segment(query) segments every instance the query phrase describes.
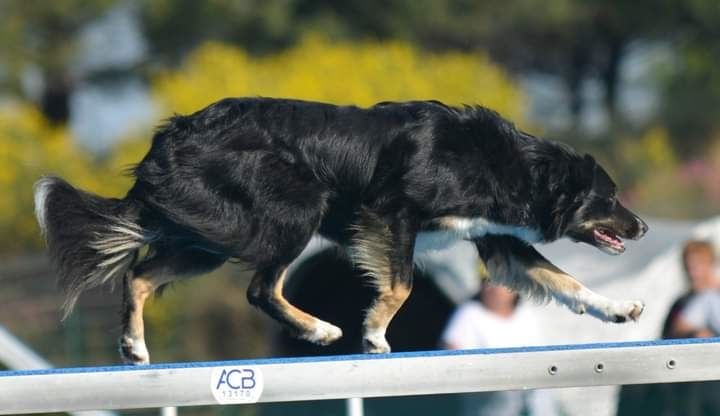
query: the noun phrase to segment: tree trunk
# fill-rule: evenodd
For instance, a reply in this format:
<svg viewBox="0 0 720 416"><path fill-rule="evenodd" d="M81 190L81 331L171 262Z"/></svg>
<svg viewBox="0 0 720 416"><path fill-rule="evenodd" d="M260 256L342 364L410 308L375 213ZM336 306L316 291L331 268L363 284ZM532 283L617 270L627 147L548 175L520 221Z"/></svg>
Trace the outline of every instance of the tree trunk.
<svg viewBox="0 0 720 416"><path fill-rule="evenodd" d="M570 58L569 67L566 79L566 82L570 96L570 103L569 103L573 126L575 128L579 127L580 118L583 108L582 87L583 81L586 75L589 62L588 50L588 46L581 43L574 45Z"/></svg>
<svg viewBox="0 0 720 416"><path fill-rule="evenodd" d="M610 120L615 120L617 113L617 93L618 89L620 64L623 56L624 48L624 43L622 39L614 37L608 41L607 61L602 72L602 80L605 91L605 106L609 116Z"/></svg>
<svg viewBox="0 0 720 416"><path fill-rule="evenodd" d="M70 98L72 91L72 86L67 77L63 75L49 74L45 79L45 87L41 97L41 102L40 104L41 110L48 120L55 124L64 124L68 122L70 115Z"/></svg>

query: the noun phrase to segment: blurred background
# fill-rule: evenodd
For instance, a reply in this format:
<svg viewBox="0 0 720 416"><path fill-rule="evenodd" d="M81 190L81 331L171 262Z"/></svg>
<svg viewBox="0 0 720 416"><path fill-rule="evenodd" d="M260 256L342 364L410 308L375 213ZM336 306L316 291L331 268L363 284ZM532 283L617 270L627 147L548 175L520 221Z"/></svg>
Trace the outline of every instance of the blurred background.
<svg viewBox="0 0 720 416"><path fill-rule="evenodd" d="M566 142L599 158L619 185L623 202L648 220L655 231L617 260L558 245L551 257L600 292L658 300L648 306L648 322L625 329L590 322L553 306L538 311L550 322L567 319L567 324L549 332L545 343L656 338L672 299L686 289L678 256L681 241L692 236L715 239L719 227L712 217L720 213L720 3L714 0L639 0L624 2L597 0L519 0L512 2L457 0L61 0L0 0L0 323L57 366L117 364L116 339L119 333L119 293L106 289L87 293L69 320L60 324L59 297L33 214L32 185L42 174L59 174L77 186L107 196L122 197L132 181L121 173L146 153L154 126L174 113L190 113L229 95L288 97L365 106L385 100L437 99L449 104L480 104L494 109L528 132ZM208 277L175 286L147 307L146 322L152 361L211 360L358 351L352 328L359 332L362 283L345 262L325 253L312 256L297 272L321 290L346 291L356 304L328 304L327 297L302 298L309 290L298 291L298 303L322 316L346 309L347 342L330 350L316 350L277 334L277 326L245 303L248 274L230 265ZM438 337L454 307L478 289L472 279L452 285L438 268L422 279L390 338L397 351L438 347ZM314 408L258 406L182 409L183 414L339 414L343 406L329 403ZM614 414L617 390L588 391L563 401L563 414ZM393 405L418 414L452 414L452 396L436 406L431 399L383 400L367 405L369 414L387 414ZM424 313L431 322L423 328L412 328Z"/></svg>

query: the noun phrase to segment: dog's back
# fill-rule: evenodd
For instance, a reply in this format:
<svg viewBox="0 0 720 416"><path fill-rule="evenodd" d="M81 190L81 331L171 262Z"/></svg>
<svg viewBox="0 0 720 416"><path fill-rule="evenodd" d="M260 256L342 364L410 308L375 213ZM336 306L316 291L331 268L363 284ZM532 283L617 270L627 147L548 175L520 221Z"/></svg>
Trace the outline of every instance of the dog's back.
<svg viewBox="0 0 720 416"><path fill-rule="evenodd" d="M448 113L450 109L442 104L433 102L381 103L367 109L353 106L341 106L296 100L260 98L225 99L191 115L174 117L155 134L151 150L135 171L139 180L151 183L165 180L167 175L209 162L230 163L236 154L257 151L272 152L288 163L295 165L305 164L320 181L332 187L365 186L369 183L380 151L397 139L408 135L414 127L434 114Z"/></svg>
<svg viewBox="0 0 720 416"><path fill-rule="evenodd" d="M179 226L175 231L188 232L201 237L216 250L223 250L229 255L256 266L258 254L252 243L252 236L269 224L259 223L254 210L267 211L269 217L298 217L304 222L315 222L318 208L334 202L340 194L346 204L354 205L372 197L393 173L387 169L406 169L407 162L400 159L409 152L402 147L417 147L414 130L427 127L420 121L448 109L440 104L428 102L404 103L383 103L367 109L293 100L252 98L248 99L225 99L191 115L174 117L155 134L151 150L133 171L138 180L127 196L141 202L150 212L143 226L167 228L164 218ZM386 161L388 154L399 159Z"/></svg>

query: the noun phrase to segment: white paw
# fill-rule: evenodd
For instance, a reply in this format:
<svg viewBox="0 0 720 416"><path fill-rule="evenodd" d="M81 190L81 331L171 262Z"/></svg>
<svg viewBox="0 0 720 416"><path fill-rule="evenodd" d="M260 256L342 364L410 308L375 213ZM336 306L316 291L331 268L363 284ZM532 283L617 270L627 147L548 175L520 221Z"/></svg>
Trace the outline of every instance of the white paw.
<svg viewBox="0 0 720 416"><path fill-rule="evenodd" d="M124 336L120 338L119 345L119 349L122 360L125 364L136 365L140 365L149 364L149 353L144 340L142 339L136 339L129 336Z"/></svg>
<svg viewBox="0 0 720 416"><path fill-rule="evenodd" d="M584 303L574 302L570 305L568 305L568 308L575 313L581 315L586 313L587 311L587 307Z"/></svg>
<svg viewBox="0 0 720 416"><path fill-rule="evenodd" d="M306 333L299 337L316 344L325 346L330 344L341 338L343 334L342 330L338 327L322 320L318 320L315 324L315 329Z"/></svg>
<svg viewBox="0 0 720 416"><path fill-rule="evenodd" d="M644 303L640 301L616 301L612 300L586 289L584 289L570 297L561 296L557 296L558 301L566 305L573 311L579 314L586 313L603 321L619 323L630 321L637 321L644 310Z"/></svg>
<svg viewBox="0 0 720 416"><path fill-rule="evenodd" d="M644 303L640 301L608 301L599 304L587 305L589 314L596 317L601 320L608 322L619 323L623 323L629 321L637 321L644 310Z"/></svg>
<svg viewBox="0 0 720 416"><path fill-rule="evenodd" d="M385 337L384 331L367 331L363 338L363 352L372 354L389 353L391 350L391 348Z"/></svg>
<svg viewBox="0 0 720 416"><path fill-rule="evenodd" d="M645 306L642 301L625 301L623 302L614 302L611 306L611 310L609 314L610 321L618 323L626 322L630 320L637 321L642 313Z"/></svg>

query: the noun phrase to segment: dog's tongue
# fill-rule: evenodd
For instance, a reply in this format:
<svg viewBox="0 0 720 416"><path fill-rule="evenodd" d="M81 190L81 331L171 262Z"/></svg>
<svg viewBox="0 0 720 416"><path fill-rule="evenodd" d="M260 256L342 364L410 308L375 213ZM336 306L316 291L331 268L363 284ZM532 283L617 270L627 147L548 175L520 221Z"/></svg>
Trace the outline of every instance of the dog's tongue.
<svg viewBox="0 0 720 416"><path fill-rule="evenodd" d="M622 249L624 246L621 239L617 238L616 236L605 231L596 229L594 232L595 237L598 239L606 242L615 248Z"/></svg>

